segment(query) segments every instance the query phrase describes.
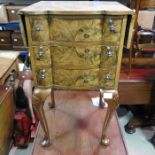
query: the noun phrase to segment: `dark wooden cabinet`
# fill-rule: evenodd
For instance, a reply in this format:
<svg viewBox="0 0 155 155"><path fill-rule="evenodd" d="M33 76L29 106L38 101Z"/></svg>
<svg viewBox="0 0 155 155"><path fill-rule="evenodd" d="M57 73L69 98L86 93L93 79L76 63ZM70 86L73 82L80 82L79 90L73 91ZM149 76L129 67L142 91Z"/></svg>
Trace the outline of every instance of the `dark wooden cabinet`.
<svg viewBox="0 0 155 155"><path fill-rule="evenodd" d="M19 10L19 9L23 8L23 6L9 5L5 8L7 9L8 21L11 22L18 22L18 17L17 13Z"/></svg>
<svg viewBox="0 0 155 155"><path fill-rule="evenodd" d="M16 31L12 33L12 38L11 36L13 49L18 50L22 50L24 45L23 44L23 40L21 34L21 32L20 31Z"/></svg>
<svg viewBox="0 0 155 155"><path fill-rule="evenodd" d="M16 50L25 50L26 48L24 46L22 36L20 31L14 31L6 30L2 30L4 31L0 31L0 50L13 50L11 49Z"/></svg>
<svg viewBox="0 0 155 155"><path fill-rule="evenodd" d="M12 49L12 38L11 40L12 31L0 31L0 49L7 49L8 50Z"/></svg>
<svg viewBox="0 0 155 155"><path fill-rule="evenodd" d="M11 143L12 134L13 130L13 124L14 114L13 97L13 89L11 87L1 86L0 87L0 155L5 155L9 152L9 148Z"/></svg>

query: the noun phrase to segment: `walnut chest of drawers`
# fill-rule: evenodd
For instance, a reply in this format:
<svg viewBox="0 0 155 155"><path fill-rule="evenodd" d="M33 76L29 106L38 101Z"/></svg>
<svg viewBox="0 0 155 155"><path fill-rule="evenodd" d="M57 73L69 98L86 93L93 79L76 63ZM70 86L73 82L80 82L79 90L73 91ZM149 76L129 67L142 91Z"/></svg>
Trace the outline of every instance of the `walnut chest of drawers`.
<svg viewBox="0 0 155 155"><path fill-rule="evenodd" d="M49 134L47 125L43 110L41 108L48 93L51 93L52 102L51 107L54 107L54 89L89 90L100 90L100 102L102 99L102 91L110 91L117 90L121 59L127 20L128 16L133 16L133 11L117 2L91 2L87 1L83 2L55 2L57 1L48 2L42 1L20 10L19 14L20 16L22 31L25 43L29 46L34 80L36 88L34 92L33 99L34 106L38 112L43 129L45 132L45 136L42 145L45 146L49 143ZM108 115L103 126L104 130L105 130L110 118ZM117 104L113 103L110 109L110 117ZM117 99L116 93L114 93L115 103ZM106 139L103 131L102 140Z"/></svg>

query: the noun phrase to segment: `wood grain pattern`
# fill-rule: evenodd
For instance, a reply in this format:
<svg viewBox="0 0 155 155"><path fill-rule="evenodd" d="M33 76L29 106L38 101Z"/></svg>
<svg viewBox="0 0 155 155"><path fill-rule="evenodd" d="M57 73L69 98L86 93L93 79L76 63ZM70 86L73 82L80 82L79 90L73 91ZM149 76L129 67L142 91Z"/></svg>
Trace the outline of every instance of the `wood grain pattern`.
<svg viewBox="0 0 155 155"><path fill-rule="evenodd" d="M118 51L119 47L117 46L102 46L102 51L100 57L100 66L102 66L104 68L108 68L112 66L116 66L118 61Z"/></svg>
<svg viewBox="0 0 155 155"><path fill-rule="evenodd" d="M68 69L73 68L78 68L76 69L84 68L99 67L100 63L100 57L102 49L102 47L100 46L94 46L86 45L84 46L70 46L59 46L51 47L51 52L53 59L53 63L54 67L60 67Z"/></svg>
<svg viewBox="0 0 155 155"><path fill-rule="evenodd" d="M99 71L98 69L86 70L67 70L57 69L59 70L54 70L54 85L57 85L61 87L62 86L74 88L76 89L77 88L85 89L86 88L92 88L99 87ZM70 76L71 75L73 76Z"/></svg>
<svg viewBox="0 0 155 155"><path fill-rule="evenodd" d="M103 88L110 89L114 88L115 72L116 72L115 67L111 68L109 69L111 70L98 69L80 70L75 70L71 69L73 70L58 69L53 71L54 79L54 86L58 86L59 88L64 87L70 89L83 89L81 90L96 89ZM107 79L107 76L109 76L109 79Z"/></svg>
<svg viewBox="0 0 155 155"><path fill-rule="evenodd" d="M43 66L45 67L42 66L40 67L36 67L35 69L35 73L36 77L34 77L38 80L36 81L38 86L48 86L46 87L52 86L52 82L53 84L52 79L52 71L51 67Z"/></svg>
<svg viewBox="0 0 155 155"><path fill-rule="evenodd" d="M105 68L112 65L116 65L117 61L117 48L113 47L99 46L84 45L82 46L57 46L51 47L51 52L53 60L53 63L54 67L59 67L68 69L72 69L74 68L78 69L83 68L87 69L96 67L96 68L100 67ZM107 52L111 52L111 56L110 53Z"/></svg>
<svg viewBox="0 0 155 155"><path fill-rule="evenodd" d="M148 1L144 0L141 0L140 3L140 9L153 8L155 7L155 1L153 0L146 0Z"/></svg>
<svg viewBox="0 0 155 155"><path fill-rule="evenodd" d="M152 102L151 100L153 99L154 101L153 93L155 92L154 88L155 90L153 82L149 81L148 82L146 81L141 82L143 81L140 82L121 82L119 85L120 103L120 104L125 105L137 105L148 104Z"/></svg>
<svg viewBox="0 0 155 155"><path fill-rule="evenodd" d="M11 88L7 87L0 86L0 123L1 121L0 126L0 132L1 130L0 137L0 153L1 155L5 155L8 154L9 150L9 145L11 141L13 129L13 121L14 115L13 98L13 90Z"/></svg>
<svg viewBox="0 0 155 155"><path fill-rule="evenodd" d="M9 51L7 55L6 52L1 52L0 55L0 67L1 65L0 72L0 84L3 85L4 85L4 84L9 76L10 76L12 72L17 72L18 70L18 58L17 60L19 53L10 52Z"/></svg>
<svg viewBox="0 0 155 155"><path fill-rule="evenodd" d="M125 15L132 14L133 12L133 11L120 3L112 1L112 2L107 1L107 2L104 1L100 2L82 1L83 2L77 1L70 1L66 3L65 1L51 1L47 3L46 1L40 1L40 2L33 4L30 6L26 7L21 10L20 9L20 14L40 14L63 15L91 15L102 14L109 15L107 14Z"/></svg>
<svg viewBox="0 0 155 155"><path fill-rule="evenodd" d="M60 16L52 18L48 21L47 16L41 16L39 21L39 15L35 16L30 16L30 21L36 17L35 22L27 23L31 26L32 24L32 29L35 29L38 24L38 20L41 28L39 32L47 28L48 28L48 22L51 21L49 25L50 25L50 30L46 33L50 34L50 39L56 41L61 41L66 42L66 46L62 46L60 42L59 45L55 45L55 43L48 43L46 39L44 40L37 38L34 42L41 42L46 44L50 44L50 50L45 48L45 55L44 59L37 60L38 54L38 49L42 46L31 49L32 57L33 57L32 62L33 66L37 65L42 65L49 64L50 60L50 56L52 61L52 65L57 68L72 69L88 69L92 68L96 69L100 67L106 69L117 64L117 53L118 47L110 46L112 44L119 44L122 22L122 17L118 16L107 16L102 19L100 18L95 19L95 17L87 17L86 19L81 16L75 18L69 17ZM89 42L102 41L108 44L109 42L109 46L101 45L103 46L97 44L92 46L87 44L80 45L76 45L79 41L82 42ZM75 45L75 46L68 46L67 41L75 42ZM56 76L61 81L64 73L64 71L61 72L60 77ZM114 26L114 32L111 32L110 28L111 24ZM47 83L42 84L48 86L52 82ZM109 87L107 83L107 88L112 88L113 84ZM43 17L46 22L40 21ZM38 84L41 85L40 79L38 79ZM70 81L77 81L77 79L73 79ZM40 73L37 73L36 80ZM109 57L109 48L111 53ZM53 84L55 85L59 84L57 82ZM60 85L63 86L62 81ZM37 31L33 33L39 33ZM64 86L67 87L66 83ZM70 85L68 82L68 86ZM32 43L33 45L33 38ZM44 36L41 37L44 38ZM95 87L95 85L92 86Z"/></svg>
<svg viewBox="0 0 155 155"><path fill-rule="evenodd" d="M44 65L50 65L51 63L51 58L50 47L46 46L42 46L38 47L39 46L34 46L31 48L31 52L32 56L31 54L32 58L33 56L34 64L39 66Z"/></svg>
<svg viewBox="0 0 155 155"><path fill-rule="evenodd" d="M48 16L44 15L40 16L30 16L29 18L29 22L31 30L30 29L31 33L31 38L33 42L45 42L49 40L49 35L48 20Z"/></svg>
<svg viewBox="0 0 155 155"><path fill-rule="evenodd" d="M14 62L16 60L12 59L4 58L0 58L0 67L1 65L0 70L0 79L5 75L8 70Z"/></svg>
<svg viewBox="0 0 155 155"><path fill-rule="evenodd" d="M74 17L70 19L52 18L51 16L50 31L50 36L51 40L62 41L101 41L102 39L102 20L100 19L87 19L87 17L84 19L80 19L79 16L76 20L76 17Z"/></svg>
<svg viewBox="0 0 155 155"><path fill-rule="evenodd" d="M97 17L97 19L93 19L94 17L90 18L86 17L83 20L82 17L76 17L69 18L68 16L68 19L64 17L49 17L46 15L39 16L37 15L35 16L29 16L29 25L30 23L32 41L37 44L37 42L42 42L44 43L51 40L52 41L79 41L83 42L94 41L102 41L102 42L116 45L119 44L120 38L120 34L122 23L122 18L120 15L119 17L115 16ZM110 19L111 20L113 27L114 25L115 32L110 31Z"/></svg>
<svg viewBox="0 0 155 155"><path fill-rule="evenodd" d="M122 71L120 75L120 80L118 89L120 96L119 100L120 104L131 104L135 105L150 104L154 104L155 98L154 93L155 95L155 86L154 82L155 78L155 69L151 69L145 68L147 69L132 69L130 76L127 73L123 68Z"/></svg>
<svg viewBox="0 0 155 155"><path fill-rule="evenodd" d="M106 43L117 45L119 45L121 37L122 23L122 17L120 16L107 16L104 23L103 30L103 35L102 37ZM112 32L110 29L110 21L108 20L112 20L112 24L114 27L115 28L115 32Z"/></svg>

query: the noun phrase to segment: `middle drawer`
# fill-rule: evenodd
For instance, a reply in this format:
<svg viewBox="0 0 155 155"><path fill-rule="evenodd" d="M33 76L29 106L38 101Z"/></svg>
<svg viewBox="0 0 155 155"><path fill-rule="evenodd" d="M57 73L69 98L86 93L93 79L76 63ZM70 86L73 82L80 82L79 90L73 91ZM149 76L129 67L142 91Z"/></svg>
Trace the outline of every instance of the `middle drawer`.
<svg viewBox="0 0 155 155"><path fill-rule="evenodd" d="M111 46L91 45L82 45L70 46L59 45L55 46L39 46L41 47L35 46L31 48L31 53L33 56L33 61L35 61L35 64L39 65L54 64L52 65L56 68L75 69L86 69L99 67L104 68L109 68L109 66L113 66L117 64L117 60L118 48L117 46Z"/></svg>
<svg viewBox="0 0 155 155"><path fill-rule="evenodd" d="M58 68L75 69L85 68L86 69L97 67L106 68L112 65L116 65L117 61L117 58L118 48L114 46L110 46L92 45L77 45L75 46L55 46L51 47L51 53L54 67Z"/></svg>

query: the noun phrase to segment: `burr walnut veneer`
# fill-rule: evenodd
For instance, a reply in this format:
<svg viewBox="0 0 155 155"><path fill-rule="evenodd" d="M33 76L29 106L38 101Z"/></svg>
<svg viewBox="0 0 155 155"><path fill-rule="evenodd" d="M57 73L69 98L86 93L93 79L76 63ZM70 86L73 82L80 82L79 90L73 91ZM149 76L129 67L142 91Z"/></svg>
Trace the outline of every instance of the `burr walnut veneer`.
<svg viewBox="0 0 155 155"><path fill-rule="evenodd" d="M79 90L100 90L100 106L102 101L102 96L104 96L104 92L113 92L112 99L107 100L109 107L103 126L103 130L102 134L101 143L107 145L109 141L105 134L110 119L118 104L118 97L117 90L121 59L127 20L128 16L132 17L133 13L131 10L119 3L115 2L91 2L87 1L83 2L67 2L59 1L61 2L54 1L48 2L42 1L22 9L19 13L21 21L22 32L25 39L25 43L29 46L34 80L36 86L33 95L33 104L38 114L42 126L45 133L45 136L42 142L42 146L47 146L50 142L48 128L43 109L43 104L47 95L51 94L52 101L49 105L50 107L54 107L54 89Z"/></svg>

